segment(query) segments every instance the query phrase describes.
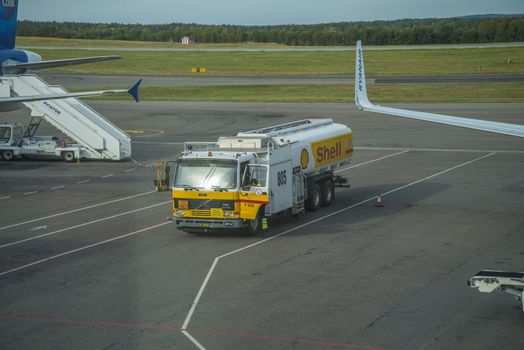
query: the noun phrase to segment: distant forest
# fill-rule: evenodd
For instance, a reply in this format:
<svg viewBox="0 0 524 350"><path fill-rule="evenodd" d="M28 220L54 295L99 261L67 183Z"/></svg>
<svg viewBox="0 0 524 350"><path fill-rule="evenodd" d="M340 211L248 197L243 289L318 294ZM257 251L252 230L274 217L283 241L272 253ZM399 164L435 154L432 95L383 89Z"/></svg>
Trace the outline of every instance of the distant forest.
<svg viewBox="0 0 524 350"><path fill-rule="evenodd" d="M390 21L352 22L306 25L243 26L233 25L206 25L177 23L157 25L125 24L111 23L112 24L92 23L19 21L17 31L19 36L31 36L84 39L131 40L165 42L180 42L183 36L190 36L198 43L240 43L244 42L273 43L292 45L354 45L359 38L369 45L382 45L449 44L504 42L524 42L524 16L513 16L496 17L476 16L442 19L409 19Z"/></svg>

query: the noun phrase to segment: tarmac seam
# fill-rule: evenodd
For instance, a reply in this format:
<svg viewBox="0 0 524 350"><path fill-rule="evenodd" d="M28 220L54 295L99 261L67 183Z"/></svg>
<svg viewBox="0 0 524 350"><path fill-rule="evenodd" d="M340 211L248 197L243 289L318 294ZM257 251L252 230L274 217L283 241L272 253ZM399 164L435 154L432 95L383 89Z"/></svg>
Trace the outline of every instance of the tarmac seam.
<svg viewBox="0 0 524 350"><path fill-rule="evenodd" d="M364 200L321 217L305 223L268 238L224 254L214 258L213 262L193 302L181 328L181 332L196 346L201 350L207 349L196 339L189 333L187 327L194 313L202 295L220 259L236 254L251 248L257 246L284 235L323 220L371 201L377 198L379 196L373 196ZM430 179L483 159L495 155L497 152L492 152L452 167L428 176L378 195L380 196L385 196Z"/></svg>
<svg viewBox="0 0 524 350"><path fill-rule="evenodd" d="M107 220L113 219L122 216L134 213L156 207L162 205L167 204L171 202L170 200L144 207L125 212L102 218L79 224L61 229L47 233L36 236L31 237L17 241L1 245L0 244L0 249L34 240L40 238L49 236L66 231L96 223Z"/></svg>
<svg viewBox="0 0 524 350"><path fill-rule="evenodd" d="M119 176L126 175L137 169L135 167L131 170L125 170L117 173L113 173L107 174L103 176L97 176L82 181L78 181L75 183L70 183L66 185L62 185L35 191L23 193L22 195L25 196L38 193L43 193L49 190L55 190L61 188L65 188L68 186L73 186L76 184L82 184L90 182L91 180L100 179L104 179L115 176ZM0 197L0 199L4 199L11 198L15 199L21 197L17 193L13 193L8 196ZM144 169L148 169L153 166L158 163L153 163L148 165L144 165L141 163L137 163L138 165L143 166Z"/></svg>
<svg viewBox="0 0 524 350"><path fill-rule="evenodd" d="M129 199L135 198L141 196L142 196L157 192L155 190L141 193L130 196L117 199L88 206L55 214L50 215L43 217L22 222L6 226L0 227L0 230L2 230L10 228L43 220L56 217L73 213L90 209L101 206L118 202Z"/></svg>

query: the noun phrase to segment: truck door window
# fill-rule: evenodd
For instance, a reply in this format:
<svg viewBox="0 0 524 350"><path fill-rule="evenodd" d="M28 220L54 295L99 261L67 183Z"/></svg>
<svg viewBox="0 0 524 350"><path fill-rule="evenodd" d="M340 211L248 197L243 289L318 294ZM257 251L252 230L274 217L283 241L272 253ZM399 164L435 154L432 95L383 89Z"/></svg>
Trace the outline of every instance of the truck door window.
<svg viewBox="0 0 524 350"><path fill-rule="evenodd" d="M23 136L22 135L22 131L23 131L21 127L17 127L13 129L15 130L14 131L13 134L15 138Z"/></svg>
<svg viewBox="0 0 524 350"><path fill-rule="evenodd" d="M248 168L248 164L247 162L240 164L240 169L241 183L242 189L247 190L248 190L250 186L250 182Z"/></svg>
<svg viewBox="0 0 524 350"><path fill-rule="evenodd" d="M0 143L5 143L9 142L11 135L11 128L9 127L0 127Z"/></svg>
<svg viewBox="0 0 524 350"><path fill-rule="evenodd" d="M252 187L266 187L267 183L267 167L259 165L248 165L246 170L244 170L243 174L242 183L242 187L245 191Z"/></svg>

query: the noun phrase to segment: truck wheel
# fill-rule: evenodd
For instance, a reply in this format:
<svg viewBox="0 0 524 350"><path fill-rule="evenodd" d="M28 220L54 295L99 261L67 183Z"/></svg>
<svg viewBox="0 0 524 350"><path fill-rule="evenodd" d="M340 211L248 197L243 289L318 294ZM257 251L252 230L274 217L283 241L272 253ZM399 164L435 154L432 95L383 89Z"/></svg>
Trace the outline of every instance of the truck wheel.
<svg viewBox="0 0 524 350"><path fill-rule="evenodd" d="M321 189L319 184L318 183L314 183L311 189L310 196L308 200L308 210L313 211L311 212L316 211L320 208L321 202Z"/></svg>
<svg viewBox="0 0 524 350"><path fill-rule="evenodd" d="M321 204L323 206L330 206L334 198L334 187L333 183L329 178L322 183Z"/></svg>
<svg viewBox="0 0 524 350"><path fill-rule="evenodd" d="M69 151L65 152L63 152L62 156L64 160L64 161L69 162L73 162L75 160L74 153L75 152Z"/></svg>
<svg viewBox="0 0 524 350"><path fill-rule="evenodd" d="M246 229L246 234L250 236L254 236L261 232L262 220L262 211L260 208L255 219L253 220L248 220L248 225Z"/></svg>
<svg viewBox="0 0 524 350"><path fill-rule="evenodd" d="M12 150L6 150L2 152L2 156L4 160L9 161L13 160L14 156L14 154Z"/></svg>

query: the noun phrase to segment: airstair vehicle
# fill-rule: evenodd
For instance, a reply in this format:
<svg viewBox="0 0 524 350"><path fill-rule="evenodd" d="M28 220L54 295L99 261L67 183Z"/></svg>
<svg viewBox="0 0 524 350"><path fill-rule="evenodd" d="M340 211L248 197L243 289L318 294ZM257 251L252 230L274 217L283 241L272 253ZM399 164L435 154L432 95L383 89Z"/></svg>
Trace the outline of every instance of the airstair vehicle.
<svg viewBox="0 0 524 350"><path fill-rule="evenodd" d="M69 162L75 159L96 159L121 160L131 157L131 140L130 136L77 98L23 102L31 111L32 121L27 125L16 123L0 124L0 155L6 160L10 160L15 157L58 156ZM49 85L35 75L18 75L16 76L7 76L0 78L0 97L48 95L67 93L62 87ZM35 133L40 123L42 118L67 136L68 140L45 136L36 136Z"/></svg>

